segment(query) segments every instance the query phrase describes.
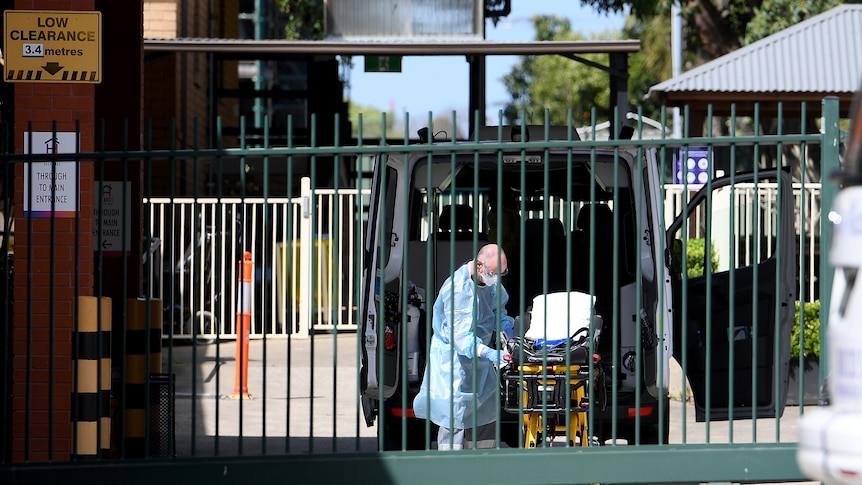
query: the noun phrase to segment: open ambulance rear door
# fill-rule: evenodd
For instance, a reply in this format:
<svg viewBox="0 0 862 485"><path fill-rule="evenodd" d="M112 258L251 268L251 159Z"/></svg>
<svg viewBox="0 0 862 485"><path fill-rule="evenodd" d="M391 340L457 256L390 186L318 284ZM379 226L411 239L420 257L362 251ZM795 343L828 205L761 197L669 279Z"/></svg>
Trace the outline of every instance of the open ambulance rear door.
<svg viewBox="0 0 862 485"><path fill-rule="evenodd" d="M674 325L674 355L687 376L693 392L697 421L766 417L783 414L787 390L791 327L795 312L796 288L796 262L793 193L789 174L772 169L716 178L690 197L683 212L667 230L668 257L671 261Z"/></svg>

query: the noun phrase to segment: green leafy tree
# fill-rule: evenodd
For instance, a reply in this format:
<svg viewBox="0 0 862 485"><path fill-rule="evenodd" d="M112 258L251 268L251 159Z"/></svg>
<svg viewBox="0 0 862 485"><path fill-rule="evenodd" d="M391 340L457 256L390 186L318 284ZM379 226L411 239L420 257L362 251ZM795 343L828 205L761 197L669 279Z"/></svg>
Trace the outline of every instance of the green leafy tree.
<svg viewBox="0 0 862 485"><path fill-rule="evenodd" d="M528 123L543 124L545 109L549 111L551 123L564 125L568 123L568 109L572 108L574 126L585 126L591 123L591 111L595 107L599 122L610 118L609 74L603 70L560 56L522 56L510 73L503 78L503 83L513 100L504 107L504 117L511 123L519 122L523 113ZM672 71L670 61L670 22L667 16L657 15L643 24L630 17L623 31L592 34L591 40L608 40L624 38L642 39L642 50L629 56L629 111L636 112L640 109L644 116L656 119L660 117L661 107L657 100L644 97L650 87L670 77ZM583 33L572 31L568 19L551 16L538 16L533 19L536 40L588 40ZM580 56L601 65L608 65L608 57L605 53Z"/></svg>
<svg viewBox="0 0 862 485"><path fill-rule="evenodd" d="M640 22L630 16L623 31L623 38L641 39L641 50L629 56L629 111L634 112L640 111L644 116L658 120L661 114L661 105L658 99L645 97L650 87L672 77L672 60L670 41L670 19L668 15L659 14L644 22Z"/></svg>
<svg viewBox="0 0 862 485"><path fill-rule="evenodd" d="M573 125L579 126L590 123L591 111L594 107L607 119L610 101L608 86L608 74L601 70L561 56L522 56L510 73L503 77L503 83L513 99L503 109L504 117L511 123L522 121L532 124L542 124L547 109L552 124L568 125L569 108L573 109ZM535 38L540 41L555 40L587 40L583 35L572 31L570 21L556 16L537 16L532 19L536 34ZM581 56L594 63L607 64L607 55L594 54ZM619 33L604 32L601 37L606 39L619 38Z"/></svg>
<svg viewBox="0 0 862 485"><path fill-rule="evenodd" d="M803 2L792 0L764 0L761 6L755 10L755 15L748 24L745 33L744 44L750 44L834 7L842 3L836 0L814 0ZM786 164L792 167L792 173L795 179L818 182L821 178L819 152L810 150L808 162L803 166L800 160L799 153L794 146L786 145L781 148ZM799 119L790 118L781 121L784 132L801 132L802 128ZM768 134L777 134L779 121L775 119L768 119L761 122L762 132ZM804 130L809 133L818 132L816 119L809 118ZM777 152L766 151L765 156L777 157Z"/></svg>
<svg viewBox="0 0 862 485"><path fill-rule="evenodd" d="M278 0L279 9L286 14L285 39L292 40L320 40L324 38L324 0Z"/></svg>
<svg viewBox="0 0 862 485"><path fill-rule="evenodd" d="M860 3L834 0L687 0L678 2L683 23L683 71L698 66L825 11L841 3ZM670 13L674 0L581 0L583 5L591 6L599 12L629 12L630 16L624 37L642 39L642 52L631 57L629 92L633 110L637 107L639 98L653 85L671 77L669 66L660 59L670 60ZM805 165L804 174L798 154L790 144L782 148L796 178L814 181L820 181L820 164L816 153L809 152L811 158ZM736 120L738 127L758 128L765 134L775 134L780 120L772 119L761 119L761 127L754 127L748 120ZM798 120L786 119L781 121L785 132L802 132ZM642 101L643 114L654 118L658 107L650 104L656 102L649 99ZM712 126L725 135L728 123L717 119ZM817 132L814 118L808 120L809 126L805 127L806 132ZM766 157L778 155L773 153L765 153Z"/></svg>
<svg viewBox="0 0 862 485"><path fill-rule="evenodd" d="M361 123L363 140L372 140L381 139L384 132L384 127L383 112L377 108L349 103L349 117L352 127L352 137L359 138L360 114L362 115ZM385 121L385 130L387 138L400 137L404 134L395 132L394 128L395 116L388 112Z"/></svg>
<svg viewBox="0 0 862 485"><path fill-rule="evenodd" d="M770 35L843 3L837 0L802 1L796 0L764 0L760 8L756 9L754 18L748 23L745 33L745 44L750 44Z"/></svg>
<svg viewBox="0 0 862 485"><path fill-rule="evenodd" d="M688 28L686 39L686 51L699 59L696 64L718 57L734 50L742 45L746 25L755 16L755 8L761 4L763 0L721 0L717 2L709 0L689 0L680 3L682 16ZM674 0L582 0L582 4L591 6L599 12L619 13L627 10L639 23L646 23L660 15L669 16Z"/></svg>
<svg viewBox="0 0 862 485"><path fill-rule="evenodd" d="M840 3L858 3L858 1L842 2L834 0L687 0L679 2L686 31L684 38L687 61L697 65L724 55L741 47L835 6ZM637 22L645 24L657 16L669 16L674 0L581 0L582 4L593 8L599 13L613 13L628 12Z"/></svg>

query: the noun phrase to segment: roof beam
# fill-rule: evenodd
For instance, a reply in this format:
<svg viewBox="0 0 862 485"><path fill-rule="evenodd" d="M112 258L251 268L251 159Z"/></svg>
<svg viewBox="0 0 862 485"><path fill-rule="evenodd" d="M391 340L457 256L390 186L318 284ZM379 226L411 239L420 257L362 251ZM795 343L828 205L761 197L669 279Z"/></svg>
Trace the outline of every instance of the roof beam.
<svg viewBox="0 0 862 485"><path fill-rule="evenodd" d="M481 41L436 41L412 42L382 41L378 42L364 41L298 41L276 40L200 39L185 39L144 39L144 52L156 52L160 51L183 52L232 53L252 55L263 54L329 55L390 55L413 56L510 55L574 54L631 53L640 51L640 40L590 41L497 42Z"/></svg>

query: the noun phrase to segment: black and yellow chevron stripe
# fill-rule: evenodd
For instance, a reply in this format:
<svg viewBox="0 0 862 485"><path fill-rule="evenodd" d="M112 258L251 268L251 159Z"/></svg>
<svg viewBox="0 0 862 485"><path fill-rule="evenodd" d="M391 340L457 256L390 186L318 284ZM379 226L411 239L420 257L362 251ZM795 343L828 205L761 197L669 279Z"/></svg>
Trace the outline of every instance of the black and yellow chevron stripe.
<svg viewBox="0 0 862 485"><path fill-rule="evenodd" d="M98 79L98 71L73 71L63 70L52 76L47 75L43 76L43 70L8 70L6 76L6 81L51 81L74 82L96 82Z"/></svg>

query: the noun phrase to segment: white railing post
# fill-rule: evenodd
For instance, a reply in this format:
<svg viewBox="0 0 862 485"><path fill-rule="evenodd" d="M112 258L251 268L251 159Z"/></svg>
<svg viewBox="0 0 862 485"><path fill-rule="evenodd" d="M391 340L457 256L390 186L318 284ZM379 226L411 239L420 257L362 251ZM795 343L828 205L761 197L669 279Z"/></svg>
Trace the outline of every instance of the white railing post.
<svg viewBox="0 0 862 485"><path fill-rule="evenodd" d="M313 223L311 219L312 207L314 200L310 185L310 178L304 176L301 180L301 203L300 236L299 267L300 271L299 280L299 326L296 338L308 338L313 307L312 294L312 264L314 243L313 238Z"/></svg>

